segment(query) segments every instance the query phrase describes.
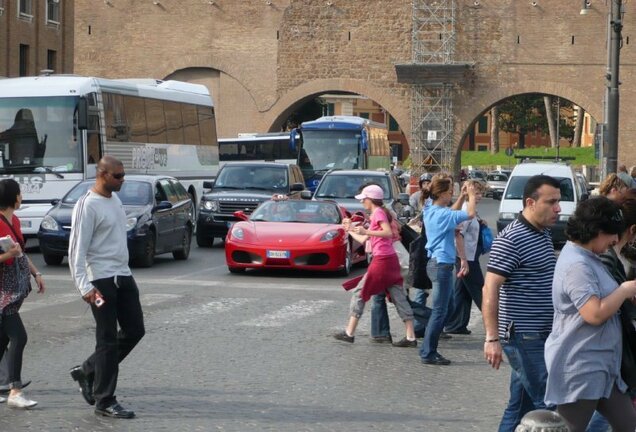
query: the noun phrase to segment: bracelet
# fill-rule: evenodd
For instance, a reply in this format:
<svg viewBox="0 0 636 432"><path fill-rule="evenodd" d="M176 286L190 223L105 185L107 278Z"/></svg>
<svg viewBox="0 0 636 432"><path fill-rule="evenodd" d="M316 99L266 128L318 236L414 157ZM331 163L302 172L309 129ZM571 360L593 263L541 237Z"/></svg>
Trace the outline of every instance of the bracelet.
<svg viewBox="0 0 636 432"><path fill-rule="evenodd" d="M42 273L38 272L34 273L33 276L34 278L40 276L42 276Z"/></svg>
<svg viewBox="0 0 636 432"><path fill-rule="evenodd" d="M499 340L499 338L494 338L496 339L486 339L485 342L486 343L498 342Z"/></svg>

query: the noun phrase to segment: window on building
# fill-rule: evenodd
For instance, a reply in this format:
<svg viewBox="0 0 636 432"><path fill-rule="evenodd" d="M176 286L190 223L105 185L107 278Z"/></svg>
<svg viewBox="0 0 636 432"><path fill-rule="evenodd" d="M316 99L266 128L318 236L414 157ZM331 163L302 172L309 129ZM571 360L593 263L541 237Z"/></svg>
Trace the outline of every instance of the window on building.
<svg viewBox="0 0 636 432"><path fill-rule="evenodd" d="M33 4L32 0L18 0L18 16L22 18L32 18L33 16Z"/></svg>
<svg viewBox="0 0 636 432"><path fill-rule="evenodd" d="M331 103L326 103L328 104L323 105L323 115L326 116L333 116L335 112L335 104Z"/></svg>
<svg viewBox="0 0 636 432"><path fill-rule="evenodd" d="M389 131L399 131L399 125L393 116L389 115Z"/></svg>
<svg viewBox="0 0 636 432"><path fill-rule="evenodd" d="M0 14L1 16L4 12L4 0L0 0Z"/></svg>
<svg viewBox="0 0 636 432"><path fill-rule="evenodd" d="M488 132L488 118L485 116L483 116L479 118L478 125L478 133L483 134L489 133Z"/></svg>
<svg viewBox="0 0 636 432"><path fill-rule="evenodd" d="M57 71L57 52L54 50L47 50L47 69L55 71Z"/></svg>
<svg viewBox="0 0 636 432"><path fill-rule="evenodd" d="M27 76L29 73L29 45L20 44L19 49L19 76Z"/></svg>
<svg viewBox="0 0 636 432"><path fill-rule="evenodd" d="M370 116L368 112L360 112L359 115L359 117L366 119L369 119L369 115Z"/></svg>
<svg viewBox="0 0 636 432"><path fill-rule="evenodd" d="M60 0L47 0L46 19L46 23L59 24L60 22Z"/></svg>

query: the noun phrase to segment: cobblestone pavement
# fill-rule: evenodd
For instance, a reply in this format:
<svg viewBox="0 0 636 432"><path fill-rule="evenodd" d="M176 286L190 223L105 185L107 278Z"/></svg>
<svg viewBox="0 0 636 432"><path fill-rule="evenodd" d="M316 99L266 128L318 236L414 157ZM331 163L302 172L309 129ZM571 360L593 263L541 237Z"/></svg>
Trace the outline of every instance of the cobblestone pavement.
<svg viewBox="0 0 636 432"><path fill-rule="evenodd" d="M71 285L67 267L46 268L37 252L31 256L45 274L50 289L45 296L31 295L23 307L23 316L29 335L22 378L34 380L26 393L40 403L34 411L17 411L0 404L0 431L410 431L495 431L506 400L509 368L493 372L482 359L483 330L479 313L475 309L471 323L473 336L456 336L440 343L440 351L454 362L448 367L421 365L417 350L370 343L369 338L369 314L365 315L353 346L333 340L329 334L345 325L349 296L340 288L341 278L318 275L261 274L229 275L223 265L223 249L218 246L210 250L194 249L186 265L168 258L160 259L154 268L134 271L143 296L147 335L121 366L117 396L122 404L138 412L135 420L116 420L96 417L84 402L67 371L90 353L94 343L94 319ZM404 329L390 305L393 337L402 337Z"/></svg>

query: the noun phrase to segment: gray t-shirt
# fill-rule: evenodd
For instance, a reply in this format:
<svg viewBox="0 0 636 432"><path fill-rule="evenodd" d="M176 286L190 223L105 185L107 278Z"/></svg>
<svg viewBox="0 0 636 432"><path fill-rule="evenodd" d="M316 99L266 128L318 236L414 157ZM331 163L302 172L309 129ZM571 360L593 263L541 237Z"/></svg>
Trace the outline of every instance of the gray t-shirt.
<svg viewBox="0 0 636 432"><path fill-rule="evenodd" d="M625 392L627 387L620 375L622 344L622 336L618 313L602 324L597 326L586 323L578 311L593 295L601 299L612 293L619 286L596 254L569 241L561 251L555 268L553 286L554 317L552 330L545 344L545 357L548 374L545 401L548 405L572 403L582 399L593 400L608 398L615 383L621 392Z"/></svg>
<svg viewBox="0 0 636 432"><path fill-rule="evenodd" d="M129 257L127 243L126 223L127 217L120 200L114 192L110 198L102 196L91 190L78 201L73 209L72 224L69 242L69 265L71 273L77 288L83 296L92 290L92 281L116 276L127 276L131 274L128 264Z"/></svg>

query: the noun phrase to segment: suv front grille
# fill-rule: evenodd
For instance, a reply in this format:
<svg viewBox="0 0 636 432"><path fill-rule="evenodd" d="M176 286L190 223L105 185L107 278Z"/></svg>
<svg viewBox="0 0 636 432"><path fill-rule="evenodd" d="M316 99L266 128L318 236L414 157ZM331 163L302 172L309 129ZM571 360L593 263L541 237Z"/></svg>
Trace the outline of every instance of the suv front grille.
<svg viewBox="0 0 636 432"><path fill-rule="evenodd" d="M236 211L242 211L246 214L251 214L254 210L261 203L252 201L248 202L234 201L219 201L219 212L226 214L232 214Z"/></svg>

